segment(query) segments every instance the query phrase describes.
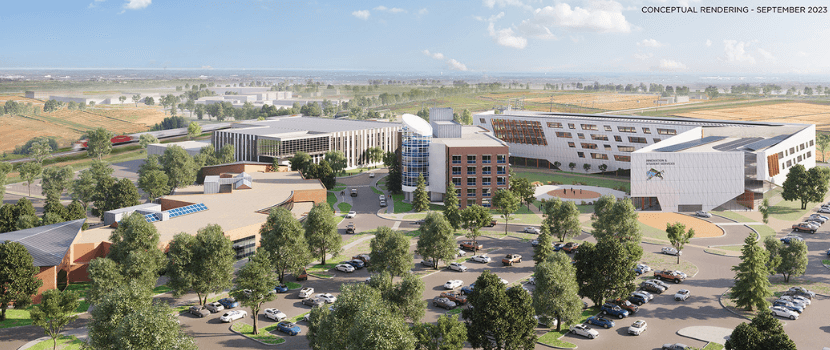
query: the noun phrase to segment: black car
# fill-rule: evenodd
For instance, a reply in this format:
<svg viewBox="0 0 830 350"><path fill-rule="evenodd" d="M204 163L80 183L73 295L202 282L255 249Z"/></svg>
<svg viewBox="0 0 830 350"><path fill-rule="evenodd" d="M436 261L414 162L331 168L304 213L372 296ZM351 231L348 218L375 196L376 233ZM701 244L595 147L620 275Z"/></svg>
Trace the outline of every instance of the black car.
<svg viewBox="0 0 830 350"><path fill-rule="evenodd" d="M661 294L666 290L654 284L646 282L643 282L640 287L642 289L652 293L659 294Z"/></svg>
<svg viewBox="0 0 830 350"><path fill-rule="evenodd" d="M305 298L307 299L303 299L302 304L314 307L324 305L326 302L324 300L317 298Z"/></svg>
<svg viewBox="0 0 830 350"><path fill-rule="evenodd" d="M644 304L648 302L649 301L639 295L632 295L628 297L627 300L634 304L640 305Z"/></svg>
<svg viewBox="0 0 830 350"><path fill-rule="evenodd" d="M433 306L440 307L450 310L456 307L456 303L452 301L447 298L441 297L435 297L433 300Z"/></svg>
<svg viewBox="0 0 830 350"><path fill-rule="evenodd" d="M346 234L355 234L355 226L353 222L351 222L347 225L346 230Z"/></svg>

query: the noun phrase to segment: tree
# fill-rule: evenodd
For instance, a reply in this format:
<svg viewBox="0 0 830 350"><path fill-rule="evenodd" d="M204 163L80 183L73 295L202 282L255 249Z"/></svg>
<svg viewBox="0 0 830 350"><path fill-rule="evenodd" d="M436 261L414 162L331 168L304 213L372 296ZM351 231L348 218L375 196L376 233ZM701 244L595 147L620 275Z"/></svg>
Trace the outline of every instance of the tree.
<svg viewBox="0 0 830 350"><path fill-rule="evenodd" d="M30 313L33 324L43 328L46 334L52 338L53 342L53 349L57 349L57 339L65 326L76 319L75 310L79 306L78 293L70 291L62 292L56 289L51 289L44 292L42 295L41 303L33 308Z"/></svg>
<svg viewBox="0 0 830 350"><path fill-rule="evenodd" d="M148 196L151 203L157 198L165 194L170 193L169 179L166 173L161 170L162 166L158 162L158 155L152 155L139 167L138 174L138 187L142 189Z"/></svg>
<svg viewBox="0 0 830 350"><path fill-rule="evenodd" d="M132 99L135 104L136 108L137 107L137 103L140 101L141 97L140 93L132 96Z"/></svg>
<svg viewBox="0 0 830 350"><path fill-rule="evenodd" d="M791 240L789 246L786 246L779 249L780 259L780 264L777 265L776 270L778 273L782 274L785 280L785 283L789 283L790 277L803 275L805 273L808 262L808 252L806 244L802 241L798 240Z"/></svg>
<svg viewBox="0 0 830 350"><path fill-rule="evenodd" d="M605 172L607 170L608 166L605 164L600 164L598 167L598 168L601 172Z"/></svg>
<svg viewBox="0 0 830 350"><path fill-rule="evenodd" d="M41 183L42 193L45 197L59 200L62 194L70 184L74 175L73 170L71 166L65 166L61 167L51 167L44 169Z"/></svg>
<svg viewBox="0 0 830 350"><path fill-rule="evenodd" d="M534 186L530 183L529 179L520 177L511 176L510 181L510 190L519 200L524 202L530 211L530 206L536 199Z"/></svg>
<svg viewBox="0 0 830 350"><path fill-rule="evenodd" d="M263 303L274 300L277 294L271 293L278 281L276 275L273 271L273 264L270 253L266 250L260 248L249 260L249 262L239 270L235 282L235 286L231 293L241 304L250 308L253 319L253 335L258 334L258 315Z"/></svg>
<svg viewBox="0 0 830 350"><path fill-rule="evenodd" d="M773 315L771 311L767 310L763 310L748 324L744 321L734 329L729 338L725 343L725 349L730 350L796 350L796 345L786 334L781 324Z"/></svg>
<svg viewBox="0 0 830 350"><path fill-rule="evenodd" d="M10 163L6 162L0 162L0 198L3 198L5 193L5 189L7 178L8 173L13 169L13 167Z"/></svg>
<svg viewBox="0 0 830 350"><path fill-rule="evenodd" d="M218 225L212 224L198 230L195 236L185 233L180 233L176 235L170 245L170 249L168 254L167 275L169 279L168 286L172 289L175 296L180 296L187 292L192 291L196 293L201 304L206 304L209 293L217 293L232 287L233 265L235 261L235 252L231 240L225 236L222 228Z"/></svg>
<svg viewBox="0 0 830 350"><path fill-rule="evenodd" d="M536 315L551 317L557 319L557 331L560 331L563 324L569 325L577 321L581 317L582 301L578 294L579 290L576 278L576 271L568 256L561 251L553 254L548 260L537 264L534 274L534 279L536 288L533 294L533 304Z"/></svg>
<svg viewBox="0 0 830 350"><path fill-rule="evenodd" d="M426 190L426 184L424 179L423 174L419 174L417 182L416 188L413 194L413 198L412 202L413 206L413 210L417 212L421 212L425 211L429 209L429 203L430 203L428 194Z"/></svg>
<svg viewBox="0 0 830 350"><path fill-rule="evenodd" d="M549 225L547 223L547 219L545 219L545 222L541 225L541 229L537 239L537 245L533 248L534 252L533 259L537 265L547 260L554 253L553 246L553 241L552 237L550 233Z"/></svg>
<svg viewBox="0 0 830 350"><path fill-rule="evenodd" d="M473 123L473 119L471 111L468 109L464 109L462 112L460 119L460 123L464 125L472 125Z"/></svg>
<svg viewBox="0 0 830 350"><path fill-rule="evenodd" d="M583 165L583 169L584 169L586 173L590 171L591 167L591 164L586 164L588 163L584 164Z"/></svg>
<svg viewBox="0 0 830 350"><path fill-rule="evenodd" d="M759 208L759 210L762 214L762 220L764 224L768 224L769 220L769 212L770 208L768 199L766 198L765 198Z"/></svg>
<svg viewBox="0 0 830 350"><path fill-rule="evenodd" d="M28 155L38 163L42 165L44 160L51 155L52 149L47 140L40 140L35 142L34 142L29 150Z"/></svg>
<svg viewBox="0 0 830 350"><path fill-rule="evenodd" d="M122 95L123 96L119 96L118 98L119 100L122 104L126 101L127 97Z"/></svg>
<svg viewBox="0 0 830 350"><path fill-rule="evenodd" d="M464 208L461 212L462 227L470 232L465 236L473 240L474 247L477 247L477 237L480 236L480 229L491 222L492 222L492 216L489 211L485 208L476 204ZM477 252L477 248L476 250L473 252Z"/></svg>
<svg viewBox="0 0 830 350"><path fill-rule="evenodd" d="M574 257L576 270L576 277L579 288L579 295L587 297L598 305L602 303L609 298L625 298L637 288L634 282L636 276L632 268L642 255L642 248L636 243L628 242L624 243L616 239L600 239L596 245L587 242L580 245Z"/></svg>
<svg viewBox="0 0 830 350"><path fill-rule="evenodd" d="M800 164L796 164L795 166L791 167L782 186L783 190L781 195L784 200L790 201L801 200L801 209L806 209L807 202L821 202L828 189L828 180L830 180L830 169L822 167L816 167L812 168L808 171L805 170L804 166Z"/></svg>
<svg viewBox="0 0 830 350"><path fill-rule="evenodd" d="M694 237L695 233L693 228L690 228L687 232L685 229L685 225L679 222L675 222L674 224L667 224L666 232L671 245L678 251L677 258L677 264L679 264L680 254L685 244L689 243L690 239Z"/></svg>
<svg viewBox="0 0 830 350"><path fill-rule="evenodd" d="M117 344L120 340L119 327L126 316L152 304L151 290L145 285L137 281L130 281L126 280L117 285L109 284L110 289L93 300L95 307L90 310L92 318L88 324L89 332L89 345L95 349L121 349ZM93 290L89 291L87 295L89 301L89 292L93 292L97 281L93 278ZM104 259L97 258L91 262Z"/></svg>
<svg viewBox="0 0 830 350"><path fill-rule="evenodd" d="M444 216L448 222L451 226L453 230L458 230L461 226L461 211L459 207L459 202L457 194L457 190L452 182L450 182L447 187L447 189L444 198L444 207L443 212Z"/></svg>
<svg viewBox="0 0 830 350"><path fill-rule="evenodd" d="M128 280L136 281L151 288L155 285L158 275L165 263L165 254L159 247L159 235L154 225L147 222L142 214L136 212L125 216L120 222L118 228L114 230L109 239L112 244L107 258L111 259L120 266L122 275Z"/></svg>
<svg viewBox="0 0 830 350"><path fill-rule="evenodd" d="M175 311L165 303L158 300L149 305L144 306L124 316L119 322L115 332L115 349L163 349L198 350L192 337L183 332L177 318L171 316Z"/></svg>
<svg viewBox="0 0 830 350"><path fill-rule="evenodd" d="M34 266L33 258L25 247L20 242L6 241L0 244L0 286L4 286L0 290L0 308L2 308L2 313L0 313L0 321L6 320L6 311L9 305L13 304L15 308L22 309L26 308L31 302L31 296L37 293L38 289L42 286L43 282L35 276L40 270Z"/></svg>
<svg viewBox="0 0 830 350"><path fill-rule="evenodd" d="M188 126L187 131L187 135L189 140L190 140L202 134L202 129L200 125L194 121L192 121Z"/></svg>
<svg viewBox="0 0 830 350"><path fill-rule="evenodd" d="M410 245L409 241L402 232L393 230L385 226L377 227L377 232L370 242L370 259L371 263L367 269L371 272L375 272L388 271L391 277L398 276L402 276L410 270L411 270L413 257L409 250Z"/></svg>
<svg viewBox="0 0 830 350"><path fill-rule="evenodd" d="M467 320L467 326L468 340L473 348L494 349L533 349L536 341L535 329L537 322L534 317L534 312L531 296L523 288L511 288L506 290L499 277L486 269L477 279L475 283L475 293L468 295L468 302L471 307L462 310L462 317Z"/></svg>
<svg viewBox="0 0 830 350"><path fill-rule="evenodd" d="M304 223L305 237L311 252L319 256L323 265L326 261L326 254L331 252L334 257L340 251L342 243L342 238L337 231L337 224L334 219L334 215L330 205L326 203L321 203L314 206L309 213Z"/></svg>
<svg viewBox="0 0 830 350"><path fill-rule="evenodd" d="M626 199L616 200L613 205L595 213L598 219L592 224L594 237L599 240L609 237L613 237L623 241L640 243L643 234L640 231L637 212L630 199Z"/></svg>
<svg viewBox="0 0 830 350"><path fill-rule="evenodd" d="M91 260L87 269L89 278L91 282L90 288L86 294L85 300L93 304L97 304L103 301L106 295L125 284L126 282L124 277L121 273L121 268L116 262L111 259L103 257L99 257ZM149 286L142 286L146 288Z"/></svg>
<svg viewBox="0 0 830 350"><path fill-rule="evenodd" d="M103 156L110 154L112 147L111 139L114 137L113 133L101 127L98 128L91 130L86 133L87 143L87 152L90 157L95 158L100 161L102 160Z"/></svg>
<svg viewBox="0 0 830 350"><path fill-rule="evenodd" d="M507 229L510 219L511 221L510 215L515 212L519 208L520 202L520 198L514 195L512 191L505 189L499 189L495 194L493 201L493 205L496 206L497 210L502 216L505 220L505 236L507 233Z"/></svg>
<svg viewBox="0 0 830 350"><path fill-rule="evenodd" d="M573 170L576 166L576 163L572 162L571 161L568 165L569 169L573 172Z"/></svg>
<svg viewBox="0 0 830 350"><path fill-rule="evenodd" d="M733 299L737 307L744 307L748 311L752 311L754 306L760 310L765 309L768 304L766 298L772 295L768 278L769 272L767 268L768 253L759 247L753 236L748 236L744 241L745 243L742 249L741 262L738 266L731 267L736 272L734 285L731 291L731 299Z"/></svg>
<svg viewBox="0 0 830 350"><path fill-rule="evenodd" d="M113 183L113 185L107 195L105 208L102 208L104 211L139 205L140 195L136 186L128 178L124 178Z"/></svg>
<svg viewBox="0 0 830 350"><path fill-rule="evenodd" d="M289 160L292 171L299 171L305 174L308 168L313 162L309 154L304 152L296 152L294 156L291 158Z"/></svg>
<svg viewBox="0 0 830 350"><path fill-rule="evenodd" d="M557 161L556 160L553 164L554 166L557 170L561 170L561 164L562 166L561 162Z"/></svg>
<svg viewBox="0 0 830 350"><path fill-rule="evenodd" d="M287 208L276 208L271 210L266 221L260 229L260 248L269 251L280 282L283 283L286 272L297 274L307 265L311 262L311 254L302 225L291 213Z"/></svg>
<svg viewBox="0 0 830 350"><path fill-rule="evenodd" d="M35 178L40 175L42 171L42 167L39 163L35 162L28 162L21 164L18 170L21 178L27 183L28 191L29 196L31 196L31 185Z"/></svg>
<svg viewBox="0 0 830 350"><path fill-rule="evenodd" d="M466 326L453 315L441 315L438 319L436 324L428 323L418 323L411 329L416 339L416 348L426 350L461 350L467 338L467 333Z"/></svg>
<svg viewBox="0 0 830 350"><path fill-rule="evenodd" d="M416 253L433 263L433 268L437 270L440 260L447 262L455 258L456 250L456 241L453 233L453 229L446 218L441 214L434 212L430 212L426 217L416 247Z"/></svg>
<svg viewBox="0 0 830 350"><path fill-rule="evenodd" d="M193 184L195 182L197 172L196 165L192 157L182 147L176 145L167 147L160 161L163 168L168 177L168 184L171 189L175 189Z"/></svg>
<svg viewBox="0 0 830 350"><path fill-rule="evenodd" d="M400 282L391 290L390 301L392 306L392 310L395 314L400 315L412 322L419 322L424 315L427 302L423 301L423 296L425 289L425 284L422 278L413 274L405 274Z"/></svg>
<svg viewBox="0 0 830 350"><path fill-rule="evenodd" d="M822 162L825 162L825 152L827 148L830 143L830 135L826 134L818 134L815 143L816 141L816 148L820 150L821 152L822 158Z"/></svg>
<svg viewBox="0 0 830 350"><path fill-rule="evenodd" d="M88 169L79 172L77 179L73 180L70 190L71 196L73 199L79 201L83 206L85 213L89 203L93 201L95 195L96 183L97 183L95 178L93 172Z"/></svg>
<svg viewBox="0 0 830 350"><path fill-rule="evenodd" d="M144 153L150 144L154 144L159 143L159 141L156 137L151 134L141 134L139 140L139 144L142 149Z"/></svg>
<svg viewBox="0 0 830 350"><path fill-rule="evenodd" d="M384 152L382 148L378 147L371 147L366 150L366 159L371 163L377 163L382 161L383 160Z"/></svg>
<svg viewBox="0 0 830 350"><path fill-rule="evenodd" d="M145 100L145 105L146 105L150 106L155 105L155 101L153 97L146 97Z"/></svg>
<svg viewBox="0 0 830 350"><path fill-rule="evenodd" d="M339 174L346 168L347 164L347 160L345 154L341 151L329 151L324 154L324 159L328 162L335 174Z"/></svg>
<svg viewBox="0 0 830 350"><path fill-rule="evenodd" d="M764 246L767 252L767 260L766 264L767 268L770 273L776 272L777 268L781 261L780 251L782 247L781 241L773 236L767 236L764 240Z"/></svg>

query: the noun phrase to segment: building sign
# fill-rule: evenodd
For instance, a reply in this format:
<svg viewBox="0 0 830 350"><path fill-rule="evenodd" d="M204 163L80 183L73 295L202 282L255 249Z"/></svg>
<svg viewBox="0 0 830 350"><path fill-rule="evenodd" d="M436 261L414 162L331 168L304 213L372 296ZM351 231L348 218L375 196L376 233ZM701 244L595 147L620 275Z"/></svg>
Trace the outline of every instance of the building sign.
<svg viewBox="0 0 830 350"><path fill-rule="evenodd" d="M669 161L665 159L646 159L645 161L647 166L673 166L676 164L672 161Z"/></svg>
<svg viewBox="0 0 830 350"><path fill-rule="evenodd" d="M663 180L663 172L665 171L659 171L653 168L652 168L648 171L647 172L647 180L650 180L655 177L660 179Z"/></svg>

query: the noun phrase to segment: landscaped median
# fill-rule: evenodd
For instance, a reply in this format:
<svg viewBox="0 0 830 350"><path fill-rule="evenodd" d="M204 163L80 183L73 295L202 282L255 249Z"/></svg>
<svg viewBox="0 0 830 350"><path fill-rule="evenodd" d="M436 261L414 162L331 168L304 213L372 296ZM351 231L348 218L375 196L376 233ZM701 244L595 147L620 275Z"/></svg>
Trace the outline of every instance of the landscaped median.
<svg viewBox="0 0 830 350"><path fill-rule="evenodd" d="M271 333L272 330L276 329L277 323L264 328L259 328L259 334L255 335L253 333L253 326L243 322L236 322L229 328L233 331L244 336L268 345L277 345L285 342L286 340Z"/></svg>
<svg viewBox="0 0 830 350"><path fill-rule="evenodd" d="M537 339L537 342L542 344L559 348L572 349L577 347L575 344L561 340L562 337L569 332L570 325L563 325L560 331L552 330ZM580 319L573 324L577 324L583 323L588 319L586 318L599 314L599 306L594 306L584 310L583 309Z"/></svg>
<svg viewBox="0 0 830 350"><path fill-rule="evenodd" d="M82 345L86 343L78 339L74 336L65 336L63 335L58 338L57 343L57 348L64 350L77 350L82 349ZM51 338L50 339L44 340L38 343L33 346L28 348L30 350L42 350L53 349L54 342Z"/></svg>

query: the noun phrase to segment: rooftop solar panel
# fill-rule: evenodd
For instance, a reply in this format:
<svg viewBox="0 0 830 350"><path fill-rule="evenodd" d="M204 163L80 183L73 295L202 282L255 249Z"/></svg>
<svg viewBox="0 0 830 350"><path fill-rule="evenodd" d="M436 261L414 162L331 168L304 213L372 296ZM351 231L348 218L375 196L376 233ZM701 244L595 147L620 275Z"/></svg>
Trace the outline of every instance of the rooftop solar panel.
<svg viewBox="0 0 830 350"><path fill-rule="evenodd" d="M183 207L172 209L167 211L171 219L180 216L194 213L202 211L207 210L207 208L203 203L195 204Z"/></svg>
<svg viewBox="0 0 830 350"><path fill-rule="evenodd" d="M735 150L740 147L744 146L744 145L753 143L763 139L764 138L758 137L752 138L742 138L725 143L718 145L713 147L714 149L722 151Z"/></svg>
<svg viewBox="0 0 830 350"><path fill-rule="evenodd" d="M675 152L706 144L722 140L726 138L725 136L709 136L700 139L694 140L673 145L660 148L655 150L659 152Z"/></svg>
<svg viewBox="0 0 830 350"><path fill-rule="evenodd" d="M769 147L775 145L779 143L791 135L780 135L775 137L761 140L744 146L749 149L754 151Z"/></svg>

